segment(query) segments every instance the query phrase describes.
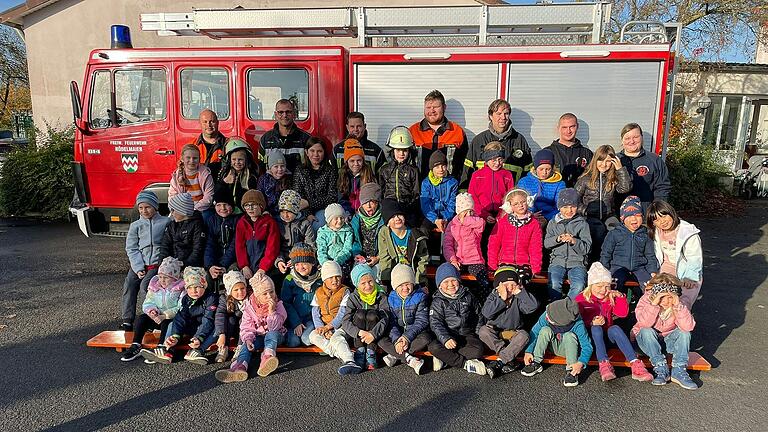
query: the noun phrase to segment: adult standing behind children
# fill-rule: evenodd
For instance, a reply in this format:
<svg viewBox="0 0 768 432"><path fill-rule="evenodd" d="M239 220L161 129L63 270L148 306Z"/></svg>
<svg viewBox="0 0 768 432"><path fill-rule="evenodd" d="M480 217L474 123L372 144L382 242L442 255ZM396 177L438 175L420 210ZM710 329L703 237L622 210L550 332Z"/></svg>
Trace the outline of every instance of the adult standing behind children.
<svg viewBox="0 0 768 432"><path fill-rule="evenodd" d="M279 99L276 104L274 114L276 122L273 128L265 133L261 138L258 153L260 167L264 172L267 151L272 149L279 150L285 157L287 164L287 169L292 173L304 158L304 146L310 136L307 132L299 128L295 123L297 112L296 106L289 99Z"/></svg>
<svg viewBox="0 0 768 432"><path fill-rule="evenodd" d="M226 138L219 130L219 120L215 112L209 109L205 109L199 114L199 118L201 133L196 140L195 144L200 152L200 161L207 166L211 171L213 178L218 178L219 171L221 167L221 161L225 147Z"/></svg>
<svg viewBox="0 0 768 432"><path fill-rule="evenodd" d="M555 160L555 168L560 172L567 187L573 187L578 179L582 174L591 160L593 155L592 151L585 147L576 136L578 129L578 120L575 114L571 113L565 113L558 119L558 130L559 138L554 140L547 148L554 154Z"/></svg>
<svg viewBox="0 0 768 432"><path fill-rule="evenodd" d="M488 111L489 122L488 129L475 136L470 144L464 166L460 184L462 188L467 188L473 172L479 170L485 166L486 160L483 154L484 148L489 142L498 141L502 146L504 158L503 163L503 168L513 173L515 184L532 166L532 159L531 150L524 136L513 128L510 117L511 109L510 103L503 99L497 99L490 104Z"/></svg>
<svg viewBox="0 0 768 432"><path fill-rule="evenodd" d="M633 186L631 194L639 197L645 210L651 202L657 199L668 201L671 188L668 171L665 162L655 153L645 151L643 147L643 135L641 126L636 123L629 123L622 128L621 137L623 149L619 155L622 165L626 167L632 177Z"/></svg>
<svg viewBox="0 0 768 432"><path fill-rule="evenodd" d="M367 128L365 121L365 116L359 112L349 112L346 117L346 121L347 139L352 138L358 140L363 149L365 162L370 166L375 176L379 170L386 162L386 157L382 148L374 142L368 139ZM333 154L336 160L338 169L341 169L345 163L345 139L333 147Z"/></svg>
<svg viewBox="0 0 768 432"><path fill-rule="evenodd" d="M468 147L466 136L463 129L457 124L448 120L445 116L446 104L443 94L438 90L434 90L427 94L424 100L424 119L410 126L409 130L413 138L414 144L420 149L419 170L422 178L426 177L429 170L428 164L432 153L439 150L445 154L448 162L448 173L457 179L461 177Z"/></svg>
<svg viewBox="0 0 768 432"><path fill-rule="evenodd" d="M300 209L308 213L307 219L313 223L313 227L316 231L325 224L324 212L326 207L333 203L337 203L338 197L337 183L338 179L338 171L328 158L323 142L319 138L311 137L304 146L305 158L304 162L296 167L293 179L293 189L301 195Z"/></svg>

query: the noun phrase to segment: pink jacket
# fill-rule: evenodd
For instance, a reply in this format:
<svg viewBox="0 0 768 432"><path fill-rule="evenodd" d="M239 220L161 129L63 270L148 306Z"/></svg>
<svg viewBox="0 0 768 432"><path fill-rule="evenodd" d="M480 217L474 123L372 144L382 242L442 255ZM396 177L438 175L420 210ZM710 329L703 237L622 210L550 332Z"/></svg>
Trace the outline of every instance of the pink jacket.
<svg viewBox="0 0 768 432"><path fill-rule="evenodd" d="M491 214L496 214L502 204L506 192L512 189L514 185L514 177L511 172L503 168L495 172L486 165L472 174L468 190L475 202L475 209L477 216L484 219Z"/></svg>
<svg viewBox="0 0 768 432"><path fill-rule="evenodd" d="M578 305L580 313L584 322L587 327L591 327L593 319L598 316L603 316L605 319L605 324L602 326L605 330L613 324L613 317L624 318L628 315L629 309L626 297L615 297L613 306L607 296L601 300L598 299L593 296L591 298L592 302L587 301L582 292L574 299Z"/></svg>
<svg viewBox="0 0 768 432"><path fill-rule="evenodd" d="M446 229L443 241L443 255L449 263L454 256L462 265L481 264L485 264L481 248L481 240L485 224L485 220L476 216L465 216L463 222L459 221L459 217L455 216L449 223Z"/></svg>
<svg viewBox="0 0 768 432"><path fill-rule="evenodd" d="M214 187L215 180L212 177L210 169L206 166L201 164L198 170L198 181L201 187L203 194L203 198L196 202L194 206L195 210L202 211L206 210L212 206ZM168 192L168 198L186 192L185 187L179 184L176 177L176 170L171 174L170 186Z"/></svg>
<svg viewBox="0 0 768 432"><path fill-rule="evenodd" d="M253 342L256 336L263 336L270 331L277 331L284 335L287 331L284 325L287 315L285 308L282 301L278 300L276 305L275 312L271 314L260 314L253 305L253 295L245 304L240 325L240 340L242 343Z"/></svg>
<svg viewBox="0 0 768 432"><path fill-rule="evenodd" d="M694 329L696 322L687 307L682 302L675 306L673 314L669 319L665 321L660 318L661 307L652 305L650 301L650 293L646 293L639 300L635 311L637 322L632 329L632 334L637 335L642 328L653 328L660 332L662 336L666 336L678 327L683 331L690 332Z"/></svg>
<svg viewBox="0 0 768 432"><path fill-rule="evenodd" d="M543 242L540 224L535 218L531 218L529 222L518 228L511 224L506 213L501 212L489 238L488 247L488 265L490 269L495 271L500 264L530 265L533 273L540 273L542 265L542 254Z"/></svg>

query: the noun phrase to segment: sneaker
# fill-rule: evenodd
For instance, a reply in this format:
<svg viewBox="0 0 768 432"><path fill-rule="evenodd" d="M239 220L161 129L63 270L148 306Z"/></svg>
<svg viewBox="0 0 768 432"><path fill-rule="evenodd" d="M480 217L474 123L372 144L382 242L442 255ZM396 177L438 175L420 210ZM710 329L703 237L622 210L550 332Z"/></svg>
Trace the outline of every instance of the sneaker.
<svg viewBox="0 0 768 432"><path fill-rule="evenodd" d="M152 360L145 358L143 361L144 363L149 365L156 364L156 362Z"/></svg>
<svg viewBox="0 0 768 432"><path fill-rule="evenodd" d="M383 358L383 360L387 367L393 367L397 364L399 360L395 356L387 354Z"/></svg>
<svg viewBox="0 0 768 432"><path fill-rule="evenodd" d="M652 381L652 384L658 386L667 384L670 380L669 369L665 362L660 364L655 365L653 369L656 376Z"/></svg>
<svg viewBox="0 0 768 432"><path fill-rule="evenodd" d="M444 364L440 359L434 356L432 358L433 373L439 371L443 368Z"/></svg>
<svg viewBox="0 0 768 432"><path fill-rule="evenodd" d="M543 368L541 364L535 361L533 361L529 364L524 366L521 371L521 374L525 376L530 377L535 375L543 371Z"/></svg>
<svg viewBox="0 0 768 432"><path fill-rule="evenodd" d="M493 379L494 378L503 375L501 370L504 363L500 360L495 360L490 362L486 366L488 376Z"/></svg>
<svg viewBox="0 0 768 432"><path fill-rule="evenodd" d="M277 369L279 365L279 361L277 357L273 354L273 351L269 349L265 349L261 357L261 362L257 374L262 377L266 377Z"/></svg>
<svg viewBox="0 0 768 432"><path fill-rule="evenodd" d="M141 345L137 343L133 343L125 352L122 356L120 360L124 362L128 362L136 359L141 356L140 351L141 353Z"/></svg>
<svg viewBox="0 0 768 432"><path fill-rule="evenodd" d="M348 361L343 364L338 370L339 375L343 375L358 374L362 372L362 368L354 361Z"/></svg>
<svg viewBox="0 0 768 432"><path fill-rule="evenodd" d="M412 368L417 375L420 375L420 371L422 367L424 364L424 360L421 359L417 357L412 357L408 362L408 366Z"/></svg>
<svg viewBox="0 0 768 432"><path fill-rule="evenodd" d="M366 355L365 348L358 348L355 352L353 357L354 361L361 369L365 367L366 365Z"/></svg>
<svg viewBox="0 0 768 432"><path fill-rule="evenodd" d="M140 352L141 356L150 361L157 363L166 364L171 364L173 356L172 352L168 351L164 346L159 346L154 349L142 349Z"/></svg>
<svg viewBox="0 0 768 432"><path fill-rule="evenodd" d="M653 375L649 373L642 361L638 359L630 363L632 378L638 381L645 382L650 381L654 379Z"/></svg>
<svg viewBox="0 0 768 432"><path fill-rule="evenodd" d="M615 379L616 375L614 369L609 360L604 360L599 362L599 371L601 378L603 382Z"/></svg>
<svg viewBox="0 0 768 432"><path fill-rule="evenodd" d="M223 383L239 382L244 381L248 379L247 364L241 362L235 361L229 369L223 369L216 372L215 376L217 380Z"/></svg>
<svg viewBox="0 0 768 432"><path fill-rule="evenodd" d="M227 346L219 347L215 360L216 363L223 363L227 360L229 352L229 350Z"/></svg>
<svg viewBox="0 0 768 432"><path fill-rule="evenodd" d="M698 389L698 385L692 380L684 367L673 367L671 371L671 381L679 385L683 388L689 390L693 390Z"/></svg>
<svg viewBox="0 0 768 432"><path fill-rule="evenodd" d="M378 368L379 367L377 359L376 352L374 351L367 351L366 356L366 360L367 370L374 370Z"/></svg>
<svg viewBox="0 0 768 432"><path fill-rule="evenodd" d="M132 323L128 322L124 322L119 326L119 330L121 330L127 332L131 332L133 331L133 327Z"/></svg>
<svg viewBox="0 0 768 432"><path fill-rule="evenodd" d="M578 385L579 383L578 379L578 375L573 375L570 370L568 370L563 380L563 385L566 387L573 387Z"/></svg>
<svg viewBox="0 0 768 432"><path fill-rule="evenodd" d="M190 349L184 357L184 360L195 364L202 365L208 365L208 360L202 353L199 349Z"/></svg>
<svg viewBox="0 0 768 432"><path fill-rule="evenodd" d="M465 360L464 368L467 372L472 373L479 375L486 375L487 371L485 364L481 360L475 359Z"/></svg>

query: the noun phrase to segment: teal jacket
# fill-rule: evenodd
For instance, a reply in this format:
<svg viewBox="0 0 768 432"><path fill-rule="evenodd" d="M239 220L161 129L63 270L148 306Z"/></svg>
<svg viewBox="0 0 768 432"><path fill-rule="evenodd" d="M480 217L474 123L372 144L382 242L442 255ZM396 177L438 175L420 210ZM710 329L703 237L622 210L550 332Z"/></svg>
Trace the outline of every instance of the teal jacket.
<svg viewBox="0 0 768 432"><path fill-rule="evenodd" d="M353 239L354 235L352 229L349 224L345 224L342 228L337 231L332 230L326 225L322 226L317 233L317 255L318 261L321 265L327 261L331 260L335 261L339 264L344 264L352 258Z"/></svg>
<svg viewBox="0 0 768 432"><path fill-rule="evenodd" d="M593 352L592 342L585 325L581 317L578 317L574 325L569 331L573 333L577 336L580 350L578 360L580 362L585 366L587 366ZM525 351L527 353L533 353L539 334L542 328L549 325L549 323L546 319L546 312L544 312L532 329L530 333L530 341Z"/></svg>

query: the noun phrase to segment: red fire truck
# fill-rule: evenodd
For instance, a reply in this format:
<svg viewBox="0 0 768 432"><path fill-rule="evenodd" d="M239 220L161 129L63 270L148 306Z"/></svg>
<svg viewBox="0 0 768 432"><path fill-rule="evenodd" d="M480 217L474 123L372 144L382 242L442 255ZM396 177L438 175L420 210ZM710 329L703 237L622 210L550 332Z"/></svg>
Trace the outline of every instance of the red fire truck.
<svg viewBox="0 0 768 432"><path fill-rule="evenodd" d="M76 131L74 162L76 193L81 205L71 208L85 234L124 232L135 214L132 210L135 195L142 189L154 190L165 203L169 181L183 145L194 141L200 132L198 114L207 107L218 114L222 134L243 136L255 150L262 134L272 127L275 101L290 97L298 105L297 125L331 145L343 139L345 114L353 110L365 113L369 138L383 146L392 126L409 125L421 119L424 94L439 88L447 100L446 116L466 129L468 140L488 127L487 107L496 97L511 101L513 126L526 137L534 152L556 138L556 121L563 112L574 112L579 118L578 138L592 149L603 144L618 145L620 128L628 122L638 122L645 131L646 149L662 151L665 96L673 64L667 26L656 23L638 23L626 28L617 44L601 43L610 12L610 3L577 3L569 4L416 8L339 8L267 10L196 10L190 13L142 14L142 29L169 36L250 37L356 37L359 47L323 46L195 48L133 48L124 40L112 49L98 49L90 52L81 91L74 80L71 87Z"/></svg>

